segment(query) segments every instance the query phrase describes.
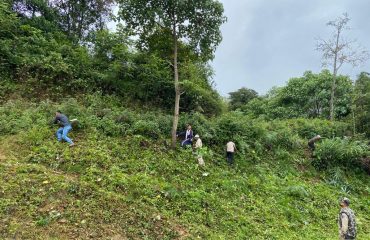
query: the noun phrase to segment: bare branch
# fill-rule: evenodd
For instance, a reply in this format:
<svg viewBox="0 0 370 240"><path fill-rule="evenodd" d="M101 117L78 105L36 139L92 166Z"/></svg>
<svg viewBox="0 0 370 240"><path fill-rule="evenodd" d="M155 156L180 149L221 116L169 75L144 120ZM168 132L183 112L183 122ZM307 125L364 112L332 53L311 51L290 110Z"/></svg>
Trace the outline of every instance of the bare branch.
<svg viewBox="0 0 370 240"><path fill-rule="evenodd" d="M327 26L333 27L334 29L332 37L330 39L326 40L319 38L317 39L316 50L322 52L322 66L328 67L329 65L333 67L333 75L331 92L330 107L330 119L334 121L335 110L334 112L336 81L336 77L339 69L346 63L350 64L354 67L364 63L370 57L369 52L359 45L355 48L354 45L357 44L356 40L350 40L343 38L342 34L345 30L349 30L350 28L348 24L350 20L347 13L344 13L343 15L334 20L327 23Z"/></svg>
<svg viewBox="0 0 370 240"><path fill-rule="evenodd" d="M357 41L354 39L346 39L342 37L343 31L351 29L347 24L349 23L350 19L347 13L344 13L343 15L334 20L327 23L327 25L333 27L335 31L334 32L332 38L326 40L321 38L316 38L316 50L322 52L322 67L332 66L336 66L336 70L340 69L343 64L348 63L354 67L358 66L362 64L369 59L370 55L363 47L357 44ZM353 47L354 43L358 45L356 48Z"/></svg>

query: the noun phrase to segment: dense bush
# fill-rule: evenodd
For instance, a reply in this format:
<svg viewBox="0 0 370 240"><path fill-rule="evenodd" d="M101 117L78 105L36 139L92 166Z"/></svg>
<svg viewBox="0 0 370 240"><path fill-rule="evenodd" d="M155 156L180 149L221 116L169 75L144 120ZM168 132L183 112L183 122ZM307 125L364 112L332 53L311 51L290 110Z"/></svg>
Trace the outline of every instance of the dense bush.
<svg viewBox="0 0 370 240"><path fill-rule="evenodd" d="M24 131L37 125L46 125L49 123L45 117L45 111L38 111L38 108L36 104L19 101L8 101L0 107L0 134L4 135L9 134L15 134L21 132L19 131ZM44 103L39 105L40 108L47 108L48 103Z"/></svg>
<svg viewBox="0 0 370 240"><path fill-rule="evenodd" d="M323 168L337 166L344 166L348 167L359 166L363 157L366 157L369 153L369 147L365 143L357 141L352 141L349 139L345 139L336 138L332 139L326 139L321 142L316 148L315 153L316 158L313 164L318 168L322 169Z"/></svg>
<svg viewBox="0 0 370 240"><path fill-rule="evenodd" d="M192 124L195 132L201 134L205 146L201 152L206 163L205 167L198 167L196 156L188 149L172 151L162 144L162 139L169 139L172 122L172 116L159 111L149 111L123 107L115 97L95 94L75 99L71 98L63 99L58 104L50 101L35 103L23 101L8 101L0 107L1 134L0 141L1 164L0 189L3 194L0 203L0 214L3 219L11 219L12 209L18 209L17 219L27 222L30 230L21 232L21 236L32 238L40 232L54 230L61 219L67 220L63 225L72 229L84 229L86 225L96 233L104 220L104 229L124 232L131 238L138 236L145 238L176 238L180 234L170 229L184 228L189 238L216 239L242 239L252 233L258 239L300 239L321 239L336 236L336 225L332 220L338 210L334 207L339 196L346 195L352 199L359 220L359 233L366 240L370 233L366 227L369 221L366 217L369 213L367 175L355 171L343 169L345 159L358 159L366 155L366 144L349 139L328 139L317 144L317 155L339 167L332 171L317 171L309 165L312 160L304 153L307 137L314 133L329 132L334 127L325 121L297 120L277 120L268 122L249 118L238 111L210 119L198 113L181 115L179 130L184 128L186 123ZM55 142L55 128L48 124L54 115L55 109L60 109L69 115L79 119L82 128L73 130L70 135L78 145L70 149L66 144ZM229 168L224 158L225 143L229 140L235 141L239 151L233 168ZM13 225L6 220L6 224L0 226L1 233L8 233ZM53 199L53 211L40 212ZM327 146L327 141L335 141L335 147ZM4 162L3 151L10 157ZM333 134L341 135L341 129ZM327 231L316 231L324 227ZM266 232L267 221L270 226Z"/></svg>
<svg viewBox="0 0 370 240"><path fill-rule="evenodd" d="M3 96L16 93L22 97L44 99L48 98L56 99L99 91L106 94L119 96L120 101L127 100L134 103L151 107L161 108L167 111L172 110L174 97L173 75L171 65L168 60L152 49L148 51L135 48L138 43L130 39L127 35L127 30L121 25L117 25L117 31L111 32L104 28L106 19L100 19L98 30L94 28L85 29L78 38L82 40L79 45L75 35L62 27L63 22L57 22L63 19L73 20L78 14L83 14L81 21L88 16L90 9L86 5L82 13L78 10L72 18L58 16L64 11L51 4L40 1L17 1L13 4L0 3L0 23L2 27L0 31L0 78L3 82L0 87L0 101ZM224 109L224 105L220 96L211 83L212 76L210 66L194 57L181 64L180 73L184 94L180 103L182 111L197 111L212 115L221 114ZM99 19L100 13L91 18L89 24L94 25L94 20ZM180 56L179 62L184 61ZM101 7L100 10L109 10Z"/></svg>
<svg viewBox="0 0 370 240"><path fill-rule="evenodd" d="M87 95L80 99L68 98L58 105L50 101L43 101L37 104L20 101L8 101L0 107L0 129L2 135L15 134L20 132L35 131L34 126L42 126L42 133L48 132L49 136L53 136L56 128L48 123L53 119L56 110L60 109L71 118L77 118L80 123L74 127L73 135L82 132L95 132L99 135L103 135L111 137L123 137L129 135L140 135L153 139L169 139L172 125L172 116L164 113L152 111L141 112L122 107L117 97L96 94ZM327 137L336 137L342 138L349 133L349 124L338 122L333 123L326 120L312 119L298 119L267 121L259 119L253 119L240 112L231 112L220 117L210 119L199 113L181 114L178 131L184 131L187 124L192 124L195 133L200 135L205 147L213 148L217 153L223 153L227 141L234 141L239 151L239 157L245 157L256 160L267 154L275 155L276 159L293 162L294 158L288 153L306 149L308 139L317 134ZM366 145L352 140L339 140L335 138L335 140L326 140L319 144L316 153L317 158L314 164L322 169L328 165L335 165L348 166L348 163L358 163L360 158L366 155Z"/></svg>
<svg viewBox="0 0 370 240"><path fill-rule="evenodd" d="M328 70L324 70L320 73L316 74L309 71L305 72L302 77L296 78L292 78L288 81L286 86L271 89L267 95L261 98L255 98L242 107L241 110L247 114L257 117L260 116L270 119L286 119L303 117L306 118L328 118L329 114L329 106L332 74ZM349 115L351 111L351 105L352 83L348 76L338 76L337 81L336 97L337 99L335 110L336 118L342 119Z"/></svg>
<svg viewBox="0 0 370 240"><path fill-rule="evenodd" d="M350 136L353 134L351 130L352 130L350 124L345 122L335 121L337 122L332 122L328 120L318 119L308 119L301 118L297 119L286 120L286 122L291 129L299 134L300 137L307 139L309 139L317 135L320 135L327 138L338 137Z"/></svg>
<svg viewBox="0 0 370 240"><path fill-rule="evenodd" d="M160 134L159 129L159 125L157 122L145 120L139 120L133 124L132 130L134 134L137 134L150 137L154 139L156 139L158 138Z"/></svg>

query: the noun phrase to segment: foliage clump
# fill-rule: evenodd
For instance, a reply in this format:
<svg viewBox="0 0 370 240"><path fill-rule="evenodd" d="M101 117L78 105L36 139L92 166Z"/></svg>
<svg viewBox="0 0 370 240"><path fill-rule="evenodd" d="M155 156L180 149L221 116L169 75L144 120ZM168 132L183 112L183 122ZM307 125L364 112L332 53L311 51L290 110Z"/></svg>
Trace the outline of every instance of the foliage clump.
<svg viewBox="0 0 370 240"><path fill-rule="evenodd" d="M353 207L359 220L359 239L367 239L370 233L366 227L369 223L368 184L369 179L366 173L348 168L341 163L334 163L340 167L319 171L312 167L310 157L306 155L307 136L325 129L333 135L343 139L345 130L331 131L332 126L325 120L276 120L270 122L252 119L239 112L234 112L210 119L199 113L184 114L179 121L184 125L192 123L195 133L200 133L204 146L203 157L206 163L205 167L198 167L196 156L188 149L173 151L163 142L168 141L171 127L171 116L162 112L122 107L116 97L93 94L78 99L68 98L61 102L43 101L36 104L28 101L8 101L0 107L0 119L5 119L0 138L0 217L4 220L0 230L1 236L10 237L16 232L24 238L44 237L87 238L92 234L97 238L116 237L157 239L162 238L176 239L185 237L211 239L217 238L240 239L250 236L260 239L270 238L309 239L334 238L337 234L337 227L334 220L337 215L337 199L345 194L353 199ZM69 134L77 144L74 148L68 148L65 144L56 142L54 134L56 129L48 124L56 109L61 109L68 115L78 118L81 125L80 129L76 128ZM236 155L235 166L229 168L224 157L225 142L233 139L239 151ZM321 150L327 141L340 141L331 138L317 144L317 154L329 159L329 153L337 151L330 148L325 152ZM364 144L357 143L351 138L340 144L356 149ZM346 159L358 156L350 151L344 155ZM65 232L59 227L63 224ZM17 222L26 223L20 226Z"/></svg>
<svg viewBox="0 0 370 240"><path fill-rule="evenodd" d="M321 142L318 146L315 152L316 159L313 164L319 168L323 168L327 167L340 166L352 167L360 165L363 158L369 155L369 148L367 144L363 142L357 141L352 141L349 139L333 138L335 139L326 139Z"/></svg>

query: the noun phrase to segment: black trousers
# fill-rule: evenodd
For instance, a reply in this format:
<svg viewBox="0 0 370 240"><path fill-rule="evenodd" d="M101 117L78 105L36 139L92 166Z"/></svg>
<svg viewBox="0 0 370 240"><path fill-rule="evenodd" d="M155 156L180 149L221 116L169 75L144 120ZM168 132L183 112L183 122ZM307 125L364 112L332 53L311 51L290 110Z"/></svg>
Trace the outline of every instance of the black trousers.
<svg viewBox="0 0 370 240"><path fill-rule="evenodd" d="M229 165L232 165L234 162L234 153L232 152L226 152L227 161Z"/></svg>
<svg viewBox="0 0 370 240"><path fill-rule="evenodd" d="M313 151L315 150L315 143L311 142L308 143L308 146L312 152Z"/></svg>

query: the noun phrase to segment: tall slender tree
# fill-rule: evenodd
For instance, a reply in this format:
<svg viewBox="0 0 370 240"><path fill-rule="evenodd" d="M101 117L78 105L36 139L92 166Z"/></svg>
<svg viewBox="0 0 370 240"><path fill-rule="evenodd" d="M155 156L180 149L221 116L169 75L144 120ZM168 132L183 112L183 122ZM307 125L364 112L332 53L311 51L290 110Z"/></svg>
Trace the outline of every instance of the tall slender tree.
<svg viewBox="0 0 370 240"><path fill-rule="evenodd" d="M212 59L214 51L222 39L220 30L220 26L227 20L223 13L223 6L218 0L117 0L120 5L119 15L125 22L128 28L132 30L134 34L143 37L150 35L159 27L171 31L173 50L173 63L172 61L175 93L175 99L174 114L172 130L172 147L176 147L176 135L179 117L180 101L180 97L182 93L181 86L179 79L178 62L178 49L179 41L186 43L205 61Z"/></svg>
<svg viewBox="0 0 370 240"><path fill-rule="evenodd" d="M333 121L335 117L335 100L336 80L338 71L344 63L348 63L355 67L361 64L366 61L369 57L369 52L359 45L355 46L356 42L355 40L348 40L343 37L344 30L349 30L350 28L348 24L350 20L347 13L344 13L343 15L334 20L327 23L327 26L333 27L334 31L332 37L327 40L322 39L318 39L317 43L316 50L323 52L323 67L329 66L333 66L333 76L331 89L330 110L330 119Z"/></svg>

